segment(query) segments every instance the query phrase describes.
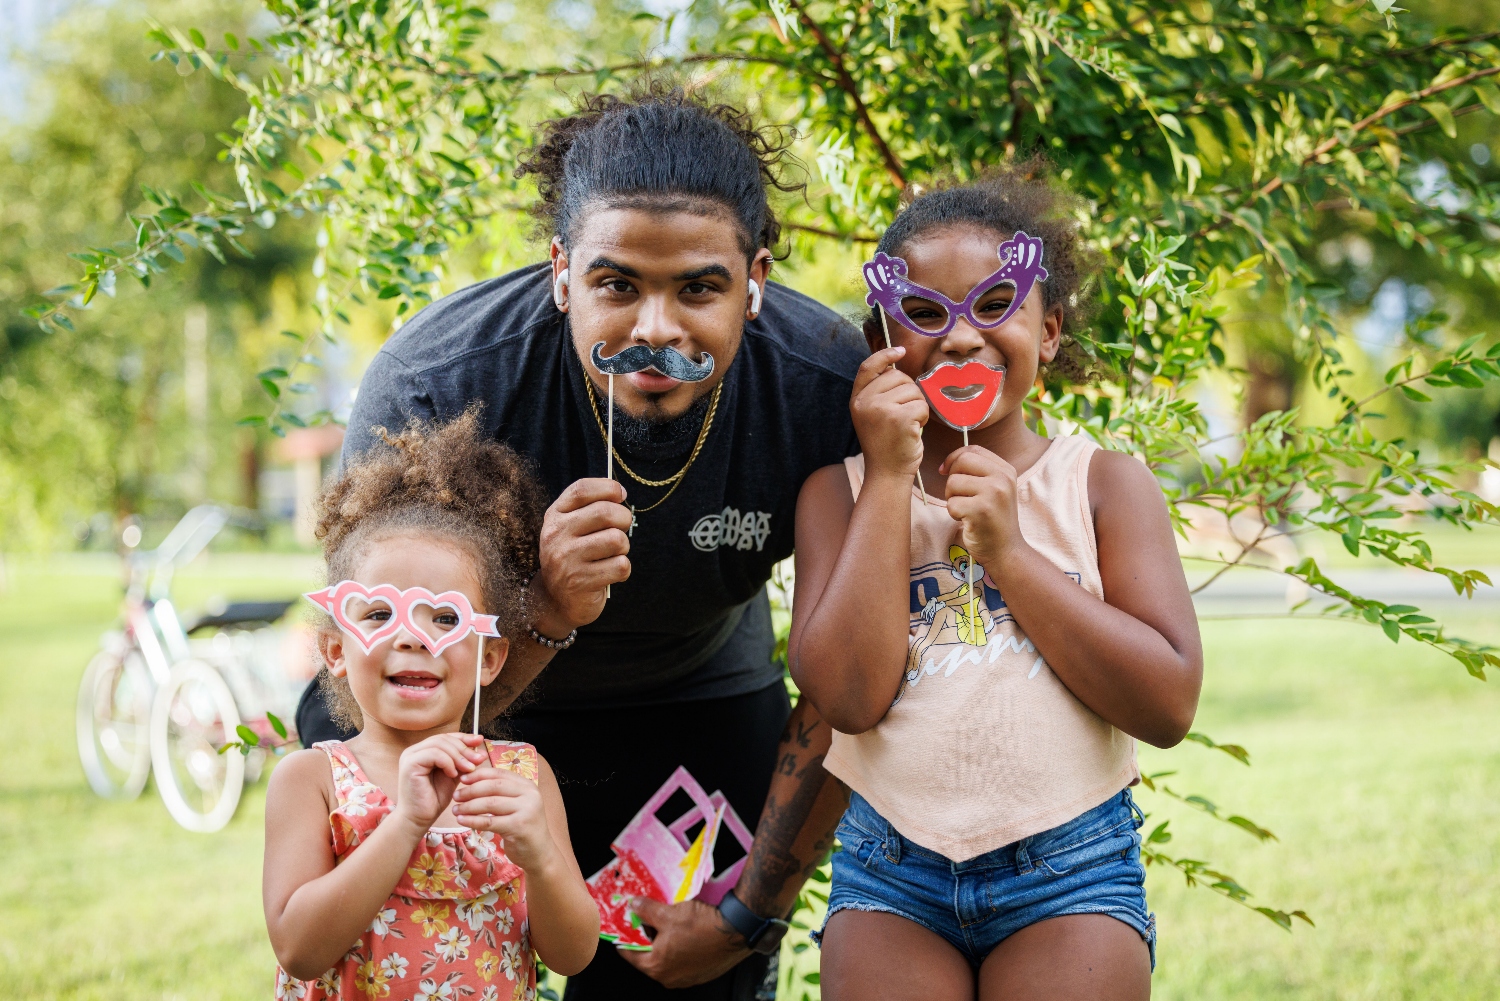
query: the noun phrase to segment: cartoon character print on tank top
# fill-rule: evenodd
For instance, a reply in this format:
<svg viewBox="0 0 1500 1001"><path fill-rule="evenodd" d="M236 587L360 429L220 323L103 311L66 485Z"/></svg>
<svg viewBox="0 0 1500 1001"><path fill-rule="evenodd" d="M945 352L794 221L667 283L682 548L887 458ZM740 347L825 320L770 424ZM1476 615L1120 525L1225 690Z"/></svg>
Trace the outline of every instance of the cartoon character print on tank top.
<svg viewBox="0 0 1500 1001"><path fill-rule="evenodd" d="M1015 621L993 579L981 564L974 563L970 577L970 555L963 545L956 543L949 546L947 560L924 563L910 570L910 642L904 684L897 690L893 705L926 677L951 675L963 664L983 657L991 661L1006 653L1032 656L1027 678L1034 678L1046 664L1029 639L1013 630L1010 637L995 636L996 630ZM1081 573L1065 569L1064 574L1081 584ZM973 580L972 600L969 582Z"/></svg>
<svg viewBox="0 0 1500 1001"><path fill-rule="evenodd" d="M502 840L493 834L462 828L432 828L414 850L402 878L367 929L334 966L316 980L298 981L277 967L276 1001L382 1001L533 1001L537 995L535 966L529 936L523 871L506 857ZM336 864L342 863L394 809L389 797L366 776L350 748L340 741L314 744L329 757L338 802L329 819ZM536 783L539 759L530 744L489 741L489 760Z"/></svg>

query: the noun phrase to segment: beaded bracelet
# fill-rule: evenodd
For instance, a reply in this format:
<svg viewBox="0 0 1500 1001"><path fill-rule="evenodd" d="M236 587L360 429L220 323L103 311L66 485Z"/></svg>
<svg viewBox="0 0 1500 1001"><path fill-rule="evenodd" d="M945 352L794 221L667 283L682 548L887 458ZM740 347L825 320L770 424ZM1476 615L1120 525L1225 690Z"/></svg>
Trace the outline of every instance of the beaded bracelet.
<svg viewBox="0 0 1500 1001"><path fill-rule="evenodd" d="M533 627L528 627L531 638L540 645L555 651L565 650L574 644L578 635L577 628L572 629L565 638L558 640L547 637L540 633Z"/></svg>

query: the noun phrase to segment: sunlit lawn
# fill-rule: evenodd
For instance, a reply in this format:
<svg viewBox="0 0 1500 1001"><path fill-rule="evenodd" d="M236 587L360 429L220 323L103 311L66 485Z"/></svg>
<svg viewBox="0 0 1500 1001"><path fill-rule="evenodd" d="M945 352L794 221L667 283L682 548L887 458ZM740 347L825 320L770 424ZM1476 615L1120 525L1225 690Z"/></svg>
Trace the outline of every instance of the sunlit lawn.
<svg viewBox="0 0 1500 1001"><path fill-rule="evenodd" d="M1183 792L1197 792L1272 829L1281 841L1260 845L1242 833L1142 793L1142 803L1178 833L1169 851L1213 861L1273 906L1307 909L1318 925L1288 932L1203 890L1186 891L1176 875L1153 872L1148 886L1161 929L1157 998L1494 998L1500 978L1500 691L1467 677L1454 662L1385 640L1377 631L1339 622L1207 622L1209 671L1198 729L1251 749L1251 769L1199 746L1142 755L1147 770L1178 769L1168 783ZM118 602L108 564L68 560L47 564L12 559L0 607L0 957L6 998L197 999L269 997L273 960L263 932L258 894L263 786L248 791L235 822L216 836L192 835L174 826L150 789L137 803L102 803L87 790L73 750L73 701L78 677ZM233 597L289 595L309 580L307 563L224 556L181 579L187 608L218 592ZM1500 605L1455 620L1464 634L1500 642ZM817 960L810 949L796 958L803 969Z"/></svg>

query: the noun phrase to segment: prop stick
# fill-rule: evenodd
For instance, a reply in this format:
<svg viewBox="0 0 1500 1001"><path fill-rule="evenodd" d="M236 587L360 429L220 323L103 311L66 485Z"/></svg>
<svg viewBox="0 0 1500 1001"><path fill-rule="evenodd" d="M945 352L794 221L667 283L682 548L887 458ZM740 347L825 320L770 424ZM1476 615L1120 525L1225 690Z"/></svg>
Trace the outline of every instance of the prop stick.
<svg viewBox="0 0 1500 1001"><path fill-rule="evenodd" d="M881 307L877 307L877 311L880 315L881 323L887 349L892 347L891 340L889 334L885 310ZM927 494L922 479L920 468L916 472L916 482L921 493L924 506L928 506Z"/></svg>
<svg viewBox="0 0 1500 1001"><path fill-rule="evenodd" d="M476 677L474 719L473 733L478 737L480 729L480 704L482 688L482 673L484 637L480 634L477 638Z"/></svg>
<svg viewBox="0 0 1500 1001"><path fill-rule="evenodd" d="M612 467L613 463L613 382L614 376L611 371L607 376L608 391L607 418L607 478L613 479ZM607 584L606 589L606 598L610 598L612 591L611 586Z"/></svg>
<svg viewBox="0 0 1500 1001"><path fill-rule="evenodd" d="M476 658L476 679L474 719L474 727L473 732L475 736L480 736L480 708L482 688L482 673L484 642L484 634L477 634L478 646L478 652ZM492 768L495 764L491 755L489 742L485 740L486 758Z"/></svg>

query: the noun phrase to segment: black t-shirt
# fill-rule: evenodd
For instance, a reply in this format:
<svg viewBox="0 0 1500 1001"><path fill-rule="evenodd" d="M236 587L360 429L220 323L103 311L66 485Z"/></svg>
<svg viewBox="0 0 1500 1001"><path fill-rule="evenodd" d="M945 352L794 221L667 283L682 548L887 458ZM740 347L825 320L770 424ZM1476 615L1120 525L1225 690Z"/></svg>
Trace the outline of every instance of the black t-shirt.
<svg viewBox="0 0 1500 1001"><path fill-rule="evenodd" d="M747 322L739 351L725 376L718 412L701 452L677 490L657 509L640 513L631 540L632 577L616 586L598 621L581 630L576 645L558 655L537 681L533 709L659 703L745 694L777 681L771 618L764 587L775 564L793 551L795 505L801 485L813 471L859 451L848 408L854 373L868 351L854 326L811 299L772 282L756 320ZM423 309L382 348L361 380L343 450L346 460L369 447L374 425L399 430L411 417L453 419L475 400L485 403L479 418L485 430L532 460L550 501L575 480L605 475L606 447L588 399L584 373L562 315L552 303L549 266L539 264L466 288ZM616 447L634 470L651 479L663 479L682 467L696 438L691 434L667 447L624 449L617 428ZM643 509L667 490L644 486L616 469L632 503Z"/></svg>

